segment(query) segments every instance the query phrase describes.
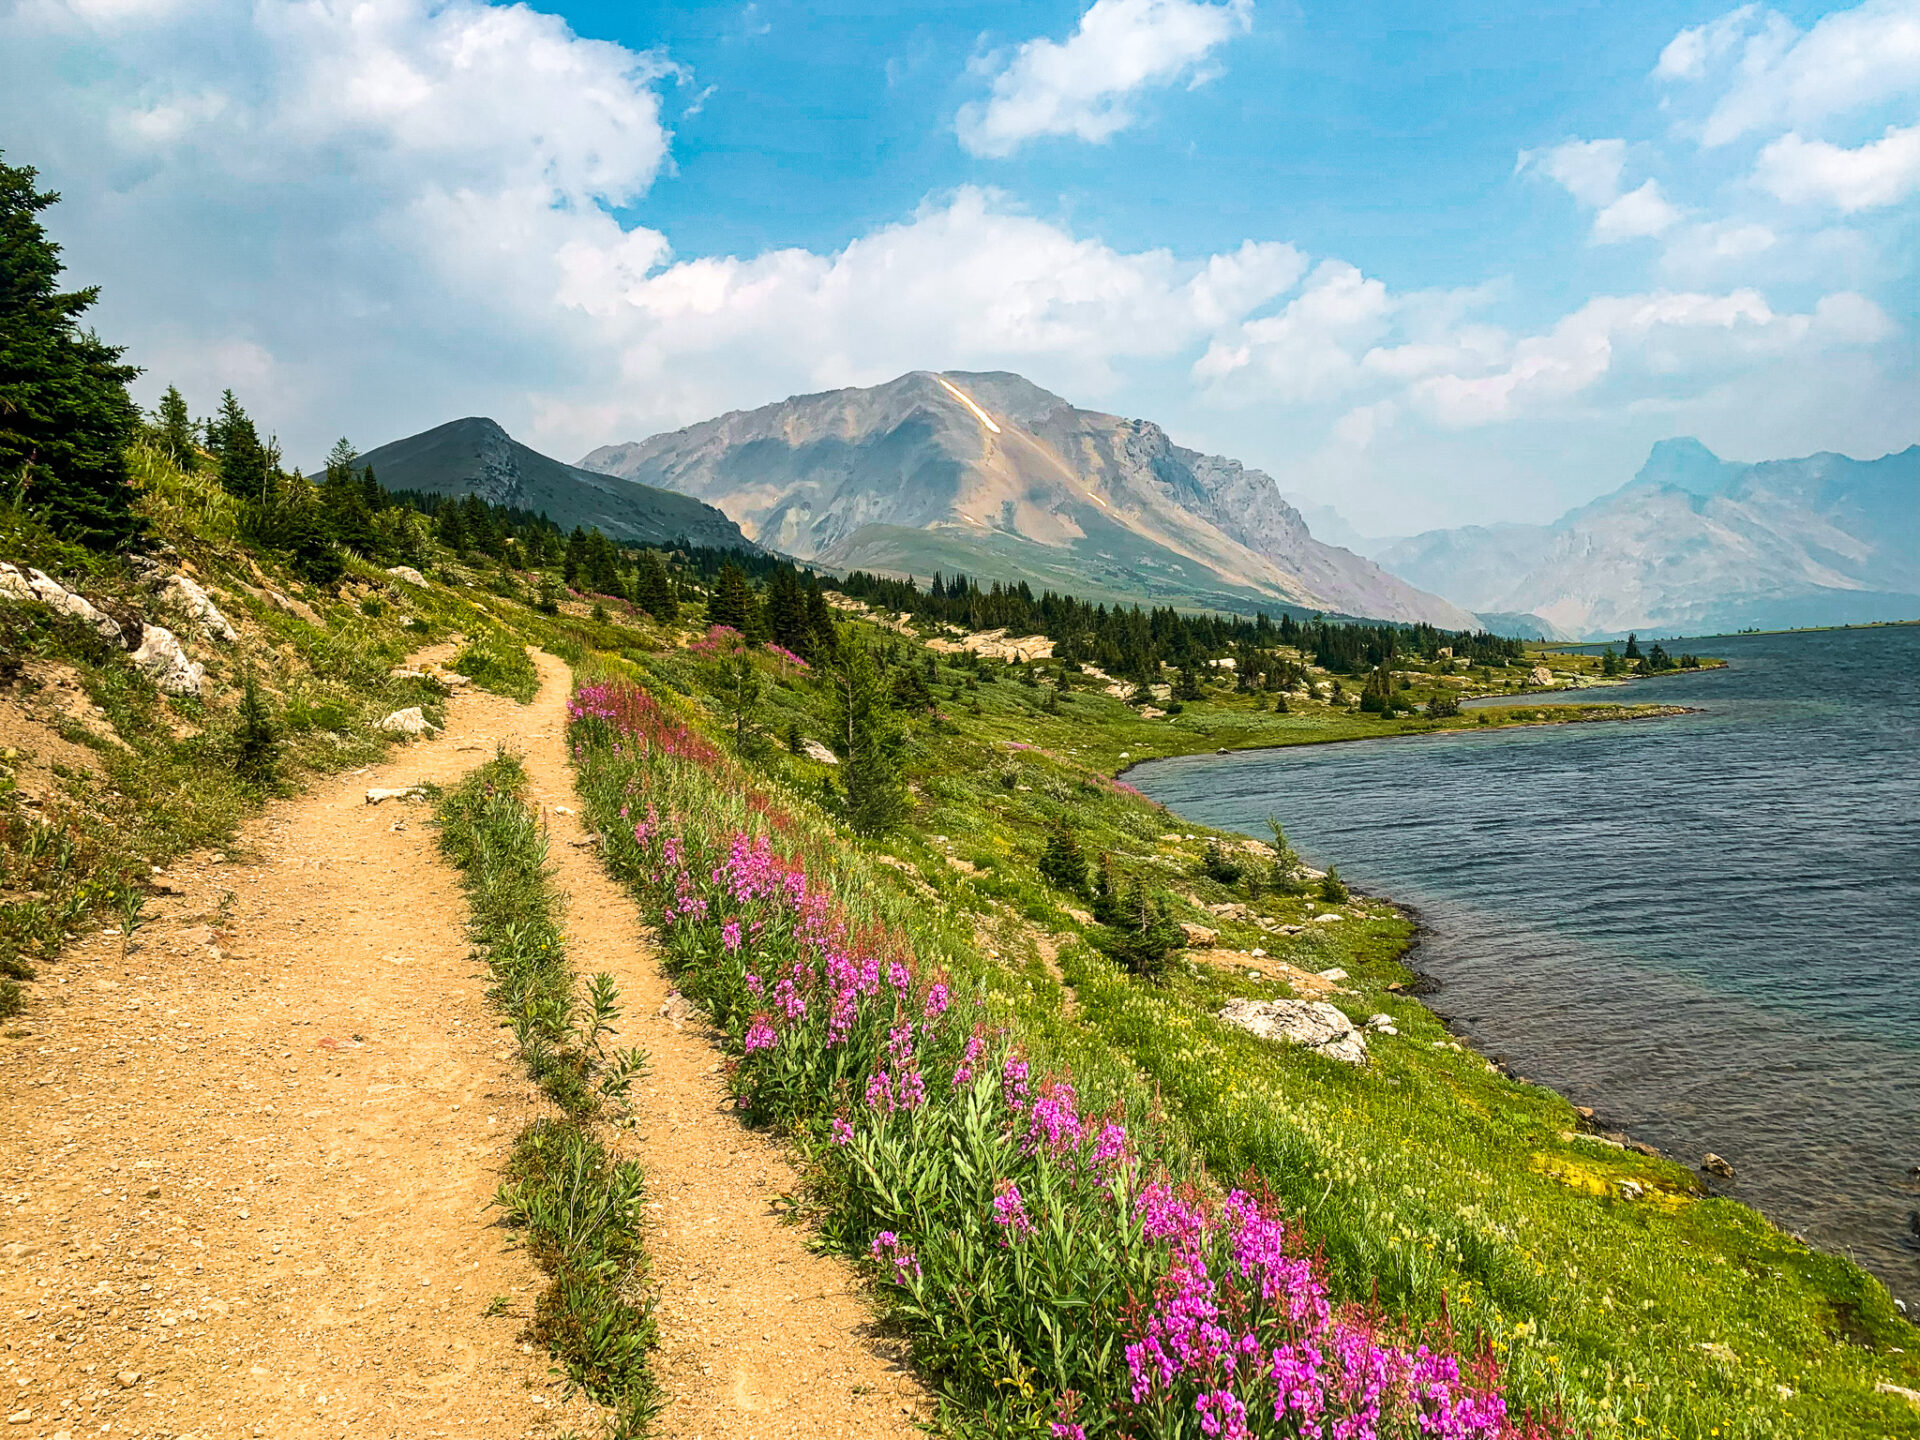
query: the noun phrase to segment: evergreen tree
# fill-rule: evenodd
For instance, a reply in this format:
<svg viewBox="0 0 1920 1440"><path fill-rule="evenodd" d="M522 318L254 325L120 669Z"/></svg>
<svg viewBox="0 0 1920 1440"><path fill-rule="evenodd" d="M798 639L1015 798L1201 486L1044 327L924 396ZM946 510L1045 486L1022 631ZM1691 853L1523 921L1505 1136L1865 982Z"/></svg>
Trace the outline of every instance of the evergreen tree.
<svg viewBox="0 0 1920 1440"><path fill-rule="evenodd" d="M1392 687L1391 672L1383 665L1369 672L1361 695L1359 708L1364 712L1391 716L1396 705Z"/></svg>
<svg viewBox="0 0 1920 1440"><path fill-rule="evenodd" d="M846 789L849 818L856 833L869 836L882 834L896 827L906 814L907 796L900 769L903 738L886 700L872 657L861 644L850 642L843 645L832 678L835 706L833 747L842 759L842 779Z"/></svg>
<svg viewBox="0 0 1920 1440"><path fill-rule="evenodd" d="M665 624L675 623L678 618L678 605L668 573L659 552L648 548L641 554L634 587L634 600L657 620Z"/></svg>
<svg viewBox="0 0 1920 1440"><path fill-rule="evenodd" d="M1110 852L1103 852L1094 871L1093 882L1092 909L1096 920L1104 924L1116 924L1123 912L1124 894Z"/></svg>
<svg viewBox="0 0 1920 1440"><path fill-rule="evenodd" d="M376 549L372 520L373 512L367 503L365 485L355 467L358 453L344 436L336 441L327 458L321 495L321 501L327 525L337 543L361 556L371 556Z"/></svg>
<svg viewBox="0 0 1920 1440"><path fill-rule="evenodd" d="M262 503L268 503L273 469L267 448L261 441L256 427L230 388L223 392L220 412L209 425L207 435L209 447L217 457L219 477L224 488L237 497Z"/></svg>
<svg viewBox="0 0 1920 1440"><path fill-rule="evenodd" d="M838 631L828 602L815 577L809 577L806 599L808 628L811 645L811 650L799 652L811 661L830 660L837 655L839 647Z"/></svg>
<svg viewBox="0 0 1920 1440"><path fill-rule="evenodd" d="M149 433L155 445L181 469L192 470L198 465L197 428L191 418L186 402L178 388L170 385L153 413L149 426Z"/></svg>
<svg viewBox="0 0 1920 1440"><path fill-rule="evenodd" d="M707 617L710 624L727 626L744 633L748 621L751 598L744 574L732 561L727 561L721 567L708 598Z"/></svg>
<svg viewBox="0 0 1920 1440"><path fill-rule="evenodd" d="M1319 898L1324 902L1330 904L1346 904L1350 897L1348 889L1340 877L1336 867L1330 865L1322 877L1318 892Z"/></svg>
<svg viewBox="0 0 1920 1440"><path fill-rule="evenodd" d="M1084 898L1089 892L1088 868L1086 860L1071 830L1063 822L1050 833L1038 867L1041 878L1055 887L1075 896Z"/></svg>
<svg viewBox="0 0 1920 1440"><path fill-rule="evenodd" d="M137 431L140 413L125 390L138 371L119 362L124 351L79 328L80 318L98 301L98 286L65 293L55 288L62 269L59 247L47 237L38 215L58 201L57 193L36 191L37 171L0 162L0 482L19 487L29 507L44 508L54 531L93 548L120 548L140 534L124 452Z"/></svg>
<svg viewBox="0 0 1920 1440"><path fill-rule="evenodd" d="M1106 953L1130 973L1152 981L1162 979L1173 958L1184 945L1185 937L1177 921L1173 919L1164 896L1150 896L1137 881L1130 886L1117 915L1097 942Z"/></svg>
<svg viewBox="0 0 1920 1440"><path fill-rule="evenodd" d="M1626 642L1623 657L1626 661L1634 661L1643 658L1637 643L1637 636L1630 632Z"/></svg>
<svg viewBox="0 0 1920 1440"><path fill-rule="evenodd" d="M1177 674L1172 690L1172 699L1183 702L1201 700L1204 694L1197 669L1190 663L1181 667Z"/></svg>
<svg viewBox="0 0 1920 1440"><path fill-rule="evenodd" d="M747 653L737 652L721 666L715 687L736 752L745 758L757 755L764 747L763 731L759 717L763 682Z"/></svg>
<svg viewBox="0 0 1920 1440"><path fill-rule="evenodd" d="M813 648L806 593L796 572L783 564L774 570L768 579L765 607L765 619L770 638L776 643L806 659Z"/></svg>
<svg viewBox="0 0 1920 1440"><path fill-rule="evenodd" d="M586 557L587 539L585 531L577 525L569 536L563 561L563 580L569 587L579 583Z"/></svg>

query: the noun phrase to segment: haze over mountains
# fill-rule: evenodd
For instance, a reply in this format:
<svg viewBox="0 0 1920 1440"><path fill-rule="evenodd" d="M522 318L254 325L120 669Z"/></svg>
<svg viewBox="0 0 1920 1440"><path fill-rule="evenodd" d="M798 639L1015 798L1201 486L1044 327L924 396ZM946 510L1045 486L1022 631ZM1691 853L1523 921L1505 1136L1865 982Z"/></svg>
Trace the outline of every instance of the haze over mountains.
<svg viewBox="0 0 1920 1440"><path fill-rule="evenodd" d="M666 543L681 538L703 545L752 547L737 525L718 509L674 492L618 482L568 466L513 440L496 421L469 416L385 445L359 457L387 488L455 496L474 493L490 503L545 513L563 529L597 527L611 538Z"/></svg>
<svg viewBox="0 0 1920 1440"><path fill-rule="evenodd" d="M1750 464L1722 460L1693 438L1660 442L1633 481L1545 525L1506 524L1434 531L1385 543L1371 551L1383 566L1491 619L1537 615L1558 638L1612 637L1634 630L1677 634L1920 618L1920 445L1867 462L1832 453Z"/></svg>
<svg viewBox="0 0 1920 1440"><path fill-rule="evenodd" d="M596 448L580 467L694 496L723 508L757 543L830 568L930 575L938 571L1029 583L1098 600L1208 606L1243 612L1278 606L1469 628L1476 619L1459 606L1409 586L1370 560L1318 542L1269 476L1230 460L1178 447L1153 423L1082 410L1015 374L915 371L882 385L800 396L641 441Z"/></svg>
<svg viewBox="0 0 1920 1440"><path fill-rule="evenodd" d="M1721 460L1694 438L1660 442L1633 481L1545 525L1493 524L1369 541L1330 506L1293 505L1266 473L1178 446L1155 424L1081 409L1011 373L914 372L880 386L801 396L632 443L601 447L572 467L519 444L492 420L468 417L384 446L362 457L390 488L479 496L634 541L770 548L827 569L923 576L960 573L1102 600L1250 612L1281 607L1556 639L1606 639L1632 632L1671 634L1920 618L1920 445L1868 462L1830 453L1754 464Z"/></svg>

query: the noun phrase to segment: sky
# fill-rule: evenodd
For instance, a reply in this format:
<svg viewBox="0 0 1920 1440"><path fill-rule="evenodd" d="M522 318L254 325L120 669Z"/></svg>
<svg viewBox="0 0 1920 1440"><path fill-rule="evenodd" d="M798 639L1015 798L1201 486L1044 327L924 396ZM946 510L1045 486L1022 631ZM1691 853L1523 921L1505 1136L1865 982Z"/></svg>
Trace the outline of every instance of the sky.
<svg viewBox="0 0 1920 1440"><path fill-rule="evenodd" d="M1012 369L1082 406L1156 420L1182 445L1235 457L1376 536L1455 524L1545 520L1627 481L1659 438L1693 434L1725 457L1752 461L1830 449L1868 458L1920 440L1920 0L1871 0L1854 8L1553 0L1310 5L1294 0L1080 0L1001 3L493 4L456 0L0 0L0 148L64 195L47 219L77 283L103 287L94 323L143 367L142 402L174 383L206 414L229 385L296 462L313 463L341 433L364 449L466 414L490 414L527 443L562 458L794 394L881 382L909 369Z"/></svg>

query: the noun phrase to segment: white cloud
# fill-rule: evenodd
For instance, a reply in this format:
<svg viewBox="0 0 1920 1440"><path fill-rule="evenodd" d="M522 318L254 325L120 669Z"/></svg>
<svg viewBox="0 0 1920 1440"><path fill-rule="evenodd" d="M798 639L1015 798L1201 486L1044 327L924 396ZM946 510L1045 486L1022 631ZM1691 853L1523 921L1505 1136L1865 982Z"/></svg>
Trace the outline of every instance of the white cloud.
<svg viewBox="0 0 1920 1440"><path fill-rule="evenodd" d="M1755 174L1757 183L1787 203L1827 205L1847 213L1898 204L1920 190L1920 125L1903 128L1889 127L1882 138L1853 150L1790 133L1769 144L1760 154Z"/></svg>
<svg viewBox="0 0 1920 1440"><path fill-rule="evenodd" d="M1591 141L1572 140L1544 152L1522 151L1516 166L1516 175L1535 167L1560 184L1580 203L1591 208L1604 207L1619 196L1626 155L1626 141L1616 138Z"/></svg>
<svg viewBox="0 0 1920 1440"><path fill-rule="evenodd" d="M1658 182L1649 178L1633 191L1622 190L1627 153L1625 140L1614 138L1591 141L1573 140L1544 151L1522 151L1514 169L1517 175L1536 169L1561 185L1581 205L1596 210L1591 236L1595 244L1609 244L1661 235L1681 218L1680 212L1666 199Z"/></svg>
<svg viewBox="0 0 1920 1440"><path fill-rule="evenodd" d="M1351 390L1360 379L1360 356L1387 332L1393 307L1384 284L1345 262L1329 260L1316 266L1301 293L1275 315L1247 320L1228 335L1215 339L1193 367L1194 377L1224 395L1259 396L1271 401L1297 404L1334 397Z"/></svg>
<svg viewBox="0 0 1920 1440"><path fill-rule="evenodd" d="M1132 97L1142 90L1169 86L1184 80L1197 85L1212 76L1200 66L1214 49L1251 28L1252 0L1226 0L1218 5L1192 0L1095 0L1066 42L1040 37L1023 43L1009 59L991 57L987 66L994 71L988 99L963 106L955 122L962 147L977 155L1004 156L1038 136L1062 135L1099 143L1133 123Z"/></svg>
<svg viewBox="0 0 1920 1440"><path fill-rule="evenodd" d="M1621 196L1600 210L1595 217L1592 234L1596 243L1604 244L1659 236L1680 219L1680 212L1666 200L1657 181L1649 179L1636 189Z"/></svg>
<svg viewBox="0 0 1920 1440"><path fill-rule="evenodd" d="M1520 339L1500 365L1480 374L1452 373L1430 377L1412 386L1411 399L1435 421L1450 428L1485 425L1565 405L1608 380L1672 398L1762 362L1879 342L1890 334L1891 324L1871 301L1849 292L1826 296L1809 313L1780 315L1754 290L1739 290L1720 295L1669 292L1594 298L1542 334Z"/></svg>
<svg viewBox="0 0 1920 1440"><path fill-rule="evenodd" d="M1725 71L1724 87L1700 129L1700 139L1709 147L1722 145L1755 131L1781 125L1807 126L1832 115L1844 114L1894 98L1920 87L1920 4L1913 0L1870 0L1856 8L1827 15L1803 33L1779 14L1748 4L1706 25L1681 31L1663 52L1654 74L1666 80L1701 82Z"/></svg>

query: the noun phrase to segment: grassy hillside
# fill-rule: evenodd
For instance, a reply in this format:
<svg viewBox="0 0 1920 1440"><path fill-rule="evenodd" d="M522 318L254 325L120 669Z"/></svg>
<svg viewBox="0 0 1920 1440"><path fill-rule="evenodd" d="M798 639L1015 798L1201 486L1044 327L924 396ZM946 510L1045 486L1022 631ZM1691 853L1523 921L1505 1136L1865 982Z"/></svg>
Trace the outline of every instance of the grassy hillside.
<svg viewBox="0 0 1920 1440"><path fill-rule="evenodd" d="M709 559L657 554L676 591L660 620L615 594L570 593L557 566L538 573L417 535L424 587L346 552L337 580L308 582L290 557L246 541L236 504L211 477L141 451L139 508L162 542L162 570L196 576L236 627L231 643L180 629L209 678L201 698L169 696L83 624L28 602L0 600L11 714L48 717L33 733L75 748L57 771L13 740L15 788L0 794L0 952L26 1025L66 932L136 923L150 867L190 848L231 843L240 817L305 774L360 764L393 742L373 722L415 704L431 719L448 691L433 674L394 674L409 653L434 642L499 689L525 683L516 647L541 643L597 685L636 685L673 731L666 764L583 728L582 781L614 863L660 920L659 833L632 840L648 799L681 840L723 859L734 835L767 836L816 876L823 896L913 962L918 1005L937 980L1003 1055L1023 1057L1035 1085L1072 1076L1080 1117L1124 1124L1140 1166L1215 1208L1230 1185L1266 1195L1334 1302L1389 1350L1421 1338L1497 1367L1507 1399L1575 1435L1920 1436L1920 1411L1877 1384L1920 1388L1920 1347L1879 1284L1845 1261L1810 1251L1740 1205L1703 1195L1685 1167L1608 1144L1558 1095L1508 1079L1454 1040L1408 992L1411 921L1383 900L1355 898L1259 849L1168 815L1111 777L1130 760L1200 749L1575 718L1527 706L1532 664L1388 673L1421 697L1447 688L1512 693L1513 705L1457 718L1364 715L1349 703L1359 680L1308 663L1285 698L1206 672L1174 715L1108 694L1097 676L930 647L962 640L849 609L811 661L707 629L701 605L724 598ZM995 1219L953 1220L942 1145L912 1145L869 1095L888 1040L883 1024L837 1075L779 1082L716 913L711 927L662 923L668 960L735 1037L741 1098L815 1156L812 1204L829 1239L871 1262L883 1302L953 1406L954 1426L1044 1435L1064 1412L1059 1376L1080 1377L1085 1433L1197 1433L1191 1410L1147 1424L1111 1380L1121 1352L1070 1345L1030 1304L1091 1305L1084 1333L1118 1347L1134 1324L1113 1275L1159 1286L1165 1270L1113 1271L1064 1234L1057 1255L1080 1279L1005 1278L1013 1257L941 1249ZM0 558L41 567L111 612L155 614L151 575L126 559L67 547L18 510L0 517ZM1230 999L1325 998L1355 1022L1384 1013L1396 1033L1369 1031L1364 1068L1250 1036L1217 1018ZM1041 878L1042 858L1065 836L1093 869L1109 856L1119 908ZM886 762L860 780L856 752L819 760L846 730L849 687L864 694ZM927 1275L1005 1280L991 1302L909 1281L903 1246ZM1038 1217L1049 1170L1019 1147L998 1156ZM858 801L875 774L900 802L891 824L873 826ZM927 1041L921 1058L937 1091L961 1061ZM1213 930L1213 944L1169 942L1164 921ZM1549 657L1550 670L1593 670L1595 657ZM647 557L621 556L608 573L645 575ZM774 608L772 571L748 598ZM849 1124L857 1149L835 1146L834 1120Z"/></svg>

